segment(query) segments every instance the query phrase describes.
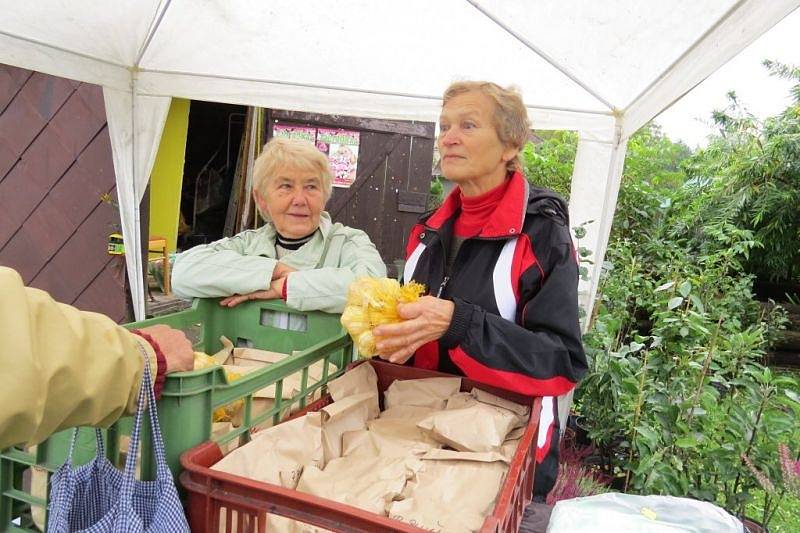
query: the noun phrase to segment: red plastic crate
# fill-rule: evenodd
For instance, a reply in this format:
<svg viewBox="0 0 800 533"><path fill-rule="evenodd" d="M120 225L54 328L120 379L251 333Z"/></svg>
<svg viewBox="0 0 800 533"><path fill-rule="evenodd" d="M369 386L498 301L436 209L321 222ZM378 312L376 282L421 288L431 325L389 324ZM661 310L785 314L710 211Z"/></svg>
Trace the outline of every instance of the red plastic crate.
<svg viewBox="0 0 800 533"><path fill-rule="evenodd" d="M193 448L181 455L181 463L184 469L180 477L181 484L187 490L189 523L193 532L266 532L266 514L276 514L335 531L354 531L365 532L394 531L419 533L426 530L348 505L283 487L209 469L222 458L223 454L216 443L209 441ZM477 387L514 402L531 406L531 416L497 497L493 512L486 517L480 532L516 532L532 494L535 465L535 443L541 407L541 399L523 396L462 377L462 392ZM372 360L355 364L371 364L376 372L383 406L383 393L393 381L448 376L438 372ZM295 415L300 417L307 412L319 410L332 401L327 395ZM220 524L223 508L227 509L224 522ZM232 521L232 511L236 511L236 522Z"/></svg>

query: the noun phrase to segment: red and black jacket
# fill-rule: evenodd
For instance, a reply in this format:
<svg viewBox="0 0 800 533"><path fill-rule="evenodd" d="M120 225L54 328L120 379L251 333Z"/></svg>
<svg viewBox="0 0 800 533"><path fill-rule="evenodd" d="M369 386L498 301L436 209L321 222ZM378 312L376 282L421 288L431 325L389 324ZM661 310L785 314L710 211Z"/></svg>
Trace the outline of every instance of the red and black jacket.
<svg viewBox="0 0 800 533"><path fill-rule="evenodd" d="M570 391L586 371L587 365L581 339L577 302L578 264L570 233L566 202L550 190L531 187L522 174L514 173L503 197L479 235L462 242L449 276L445 276L446 252L450 247L454 223L460 212L458 189L449 195L439 209L425 216L412 229L409 239L404 279L424 283L431 294L454 301L455 309L450 327L443 337L421 347L412 359L415 366L468 376L479 381L529 395L558 396Z"/></svg>

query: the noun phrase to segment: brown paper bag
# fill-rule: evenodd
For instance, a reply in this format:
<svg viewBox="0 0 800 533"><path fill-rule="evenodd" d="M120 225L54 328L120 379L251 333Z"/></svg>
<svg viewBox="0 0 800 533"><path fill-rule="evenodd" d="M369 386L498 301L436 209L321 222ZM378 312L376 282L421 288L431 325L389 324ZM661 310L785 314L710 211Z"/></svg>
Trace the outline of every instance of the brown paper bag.
<svg viewBox="0 0 800 533"><path fill-rule="evenodd" d="M380 413L377 380L377 376L373 367L367 363L362 363L346 373L332 381L328 385L328 391L334 401L339 401L350 396L366 393L372 393L374 396L374 401L370 403L369 414L370 419L376 418Z"/></svg>
<svg viewBox="0 0 800 533"><path fill-rule="evenodd" d="M395 419L381 419L369 421L366 430L348 432L343 435L342 446L342 456L395 457L402 457L412 455L420 455L434 448L438 448L442 445L433 439L418 428L413 420Z"/></svg>
<svg viewBox="0 0 800 533"><path fill-rule="evenodd" d="M227 371L236 374L242 375L284 360L289 354L251 348L235 348L232 342L224 336L219 337L224 347L213 356ZM275 400L276 383L253 393L254 400L252 409L254 414L260 414L273 407L274 402L264 402L255 400ZM281 400L290 400L299 394L302 388L302 370L283 378ZM307 387L322 381L324 361L320 360L308 366L308 374ZM241 403L237 400L235 409L231 409L231 414L230 418L236 427L240 427L242 420ZM317 389L307 400L314 401L321 397L321 389ZM336 372L337 368L334 364L328 362L328 375ZM291 410L285 411L293 413L300 409L299 402L291 404ZM270 421L258 425L257 430L272 426Z"/></svg>
<svg viewBox="0 0 800 533"><path fill-rule="evenodd" d="M497 396L483 390L474 387L470 393L480 402L506 409L512 412L516 415L517 419L514 425L515 429L526 425L529 419L530 411L530 406L519 404Z"/></svg>
<svg viewBox="0 0 800 533"><path fill-rule="evenodd" d="M222 347L219 351L212 355L217 364L222 365L226 363L230 357L233 352L234 348L233 343L224 335L220 337L220 341L222 345Z"/></svg>
<svg viewBox="0 0 800 533"><path fill-rule="evenodd" d="M416 423L422 420L436 411L433 408L404 405L397 406L387 409L380 413L380 419L388 420L389 419L398 419L405 420Z"/></svg>
<svg viewBox="0 0 800 533"><path fill-rule="evenodd" d="M466 408L438 411L420 422L417 426L427 431L437 440L459 451L471 451L475 452L498 451L516 422L518 417L513 413L505 409L482 403L478 403Z"/></svg>
<svg viewBox="0 0 800 533"><path fill-rule="evenodd" d="M229 364L237 366L251 366L262 367L266 364L272 364L280 361L289 356L287 354L252 348L234 347L233 343L225 336L221 336L220 340L222 347L219 351L212 356L219 364Z"/></svg>
<svg viewBox="0 0 800 533"><path fill-rule="evenodd" d="M300 393L302 386L302 370L284 378L283 382L281 395L283 400L288 400ZM307 387L318 383L322 380L323 370L323 361L317 361L308 367L308 374ZM253 396L262 398L275 399L276 384L272 384L256 392ZM309 400L313 401L321 397L321 389L317 389ZM335 373L337 369L332 363L328 363L328 375Z"/></svg>
<svg viewBox="0 0 800 533"><path fill-rule="evenodd" d="M404 491L405 499L391 503L389 510L389 517L431 531L453 533L470 532L479 530L487 514L491 512L508 467L501 461L487 462L483 460L423 460L421 468L413 481L409 481ZM436 455L443 454L445 450L435 450L432 454Z"/></svg>
<svg viewBox="0 0 800 533"><path fill-rule="evenodd" d="M375 457L353 456L334 459L326 465L324 470L310 466L304 470L297 486L297 490L361 508L365 510L385 516L387 508L394 498L400 495L408 479L419 466L419 462L402 457Z"/></svg>
<svg viewBox="0 0 800 533"><path fill-rule="evenodd" d="M238 448L210 468L264 482L281 485L288 480L297 479L297 472L302 470L307 465L321 466L325 463L322 441L322 414L317 412L283 423L255 434L251 442Z"/></svg>
<svg viewBox="0 0 800 533"><path fill-rule="evenodd" d="M251 405L251 417L255 417L266 412L274 407L275 401L272 399L253 397ZM241 427L244 421L244 406L239 409L231 420L234 427ZM252 427L250 431L254 433L273 426L272 416L263 422ZM288 403L279 417L281 421L289 412Z"/></svg>
<svg viewBox="0 0 800 533"><path fill-rule="evenodd" d="M384 396L384 407L388 409L401 405L427 407L438 410L444 409L448 398L460 390L461 378L457 377L447 378L431 378L407 380L396 380L387 389Z"/></svg>
<svg viewBox="0 0 800 533"><path fill-rule="evenodd" d="M479 401L469 392L458 392L447 399L446 405L445 409L451 410L452 409L460 409L469 407L476 404Z"/></svg>
<svg viewBox="0 0 800 533"><path fill-rule="evenodd" d="M395 440L421 444L428 448L438 448L441 446L439 442L433 438L420 428L414 420L384 418L369 421L366 428L372 433L380 436L387 440Z"/></svg>
<svg viewBox="0 0 800 533"><path fill-rule="evenodd" d="M225 435L234 429L234 424L230 422L217 422L212 424L212 439L216 439ZM225 444L219 445L224 456L239 447L239 439L237 438Z"/></svg>
<svg viewBox="0 0 800 533"><path fill-rule="evenodd" d="M510 432L500 449L500 453L504 456L505 460L510 463L513 459L525 430L526 427L515 428L512 432Z"/></svg>
<svg viewBox="0 0 800 533"><path fill-rule="evenodd" d="M431 449L421 456L421 460L451 460L468 461L492 463L498 461L509 462L504 455L498 452L462 452L453 450L441 449Z"/></svg>
<svg viewBox="0 0 800 533"><path fill-rule="evenodd" d="M45 468L37 466L30 467L31 481L30 492L31 496L43 499L47 499L48 479L48 473ZM31 517L35 524L41 531L45 531L45 508L33 505L30 507Z"/></svg>
<svg viewBox="0 0 800 533"><path fill-rule="evenodd" d="M328 464L329 461L342 456L342 436L345 432L365 429L374 394L367 392L342 399L323 408L320 412L322 419L322 441L324 453L324 464Z"/></svg>
<svg viewBox="0 0 800 533"><path fill-rule="evenodd" d="M518 427L513 430L507 435L506 440L507 441L513 440L518 441L523 435L526 429L526 427Z"/></svg>

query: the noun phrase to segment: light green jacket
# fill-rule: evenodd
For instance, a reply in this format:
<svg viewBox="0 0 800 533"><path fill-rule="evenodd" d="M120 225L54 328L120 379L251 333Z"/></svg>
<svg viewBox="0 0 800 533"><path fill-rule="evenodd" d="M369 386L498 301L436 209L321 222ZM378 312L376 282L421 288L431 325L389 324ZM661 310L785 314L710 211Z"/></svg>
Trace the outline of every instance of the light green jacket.
<svg viewBox="0 0 800 533"><path fill-rule="evenodd" d="M318 310L340 314L345 307L348 285L360 276L386 277L386 268L377 250L365 232L336 223L332 223L329 214L322 212L319 229L310 241L297 250L282 257L281 262L298 270L287 277L286 293L288 306L300 310ZM172 273L172 288L176 295L183 298L204 297L220 297L269 289L273 271L278 261L275 243L277 233L273 224L268 223L259 229L246 231L210 244L195 247L176 256Z"/></svg>

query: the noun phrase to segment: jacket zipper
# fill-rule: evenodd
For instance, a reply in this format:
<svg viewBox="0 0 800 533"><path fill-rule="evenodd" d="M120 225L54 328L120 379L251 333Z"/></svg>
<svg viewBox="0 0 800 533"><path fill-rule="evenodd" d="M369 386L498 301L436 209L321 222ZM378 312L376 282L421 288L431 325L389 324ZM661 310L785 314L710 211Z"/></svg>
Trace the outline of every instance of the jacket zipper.
<svg viewBox="0 0 800 533"><path fill-rule="evenodd" d="M449 276L445 276L442 282L439 287L438 291L436 295L437 298L441 297L442 294L450 278Z"/></svg>
<svg viewBox="0 0 800 533"><path fill-rule="evenodd" d="M442 270L444 274L446 270L447 258L447 251L437 229L425 226L426 231L432 231L439 235L439 243L442 248ZM437 299L441 297L451 277L450 275L445 275L440 285L436 294ZM505 236L497 237L476 237L467 238L462 244L462 247L469 240L473 239L490 241L499 240L506 240L510 237ZM453 264L455 265L458 257L458 252ZM459 248L459 253L461 252L461 248Z"/></svg>

